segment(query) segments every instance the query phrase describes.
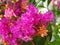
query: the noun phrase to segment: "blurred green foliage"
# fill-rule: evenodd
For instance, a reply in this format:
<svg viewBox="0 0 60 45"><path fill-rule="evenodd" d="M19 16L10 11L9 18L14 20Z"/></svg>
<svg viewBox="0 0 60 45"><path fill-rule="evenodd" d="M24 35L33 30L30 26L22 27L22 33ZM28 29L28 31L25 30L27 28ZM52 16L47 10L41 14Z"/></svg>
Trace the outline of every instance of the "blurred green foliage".
<svg viewBox="0 0 60 45"><path fill-rule="evenodd" d="M60 24L55 26L53 31L53 35L55 39L55 40L49 43L48 45L60 45Z"/></svg>

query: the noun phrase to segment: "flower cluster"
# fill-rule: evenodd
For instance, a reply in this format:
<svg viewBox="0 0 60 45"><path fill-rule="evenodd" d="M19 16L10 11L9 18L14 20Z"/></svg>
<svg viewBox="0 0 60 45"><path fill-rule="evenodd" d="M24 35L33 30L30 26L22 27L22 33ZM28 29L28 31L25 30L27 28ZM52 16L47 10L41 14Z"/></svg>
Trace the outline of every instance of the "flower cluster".
<svg viewBox="0 0 60 45"><path fill-rule="evenodd" d="M29 41L33 40L33 37L38 35L39 36L47 36L48 34L47 35L48 30L46 29L47 27L47 25L49 22L53 22L54 20L54 16L53 12L49 11L44 14L40 14L38 11L38 7L37 9L33 4L31 4L27 7L26 8L25 7L26 11L27 12L21 13L20 7L17 6L19 4L17 4L15 10L12 8L12 10L9 6L9 8L5 10L5 14L3 19L1 20L0 21L0 35L2 36L3 42L4 44L9 45L16 45L18 41L18 38L21 42L21 40L26 42ZM17 18L16 16L17 14ZM19 15L20 15L20 16L19 17ZM12 19L11 20L11 18L12 18ZM46 27L45 27L45 26L46 26Z"/></svg>

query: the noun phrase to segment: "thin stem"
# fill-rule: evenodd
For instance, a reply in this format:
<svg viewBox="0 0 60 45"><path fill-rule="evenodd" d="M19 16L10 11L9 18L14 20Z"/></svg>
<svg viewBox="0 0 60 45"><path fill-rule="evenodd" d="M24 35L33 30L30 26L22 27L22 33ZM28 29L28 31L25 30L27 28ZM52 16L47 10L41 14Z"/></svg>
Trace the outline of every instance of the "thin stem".
<svg viewBox="0 0 60 45"><path fill-rule="evenodd" d="M36 44L32 41L31 40L32 45L34 45Z"/></svg>

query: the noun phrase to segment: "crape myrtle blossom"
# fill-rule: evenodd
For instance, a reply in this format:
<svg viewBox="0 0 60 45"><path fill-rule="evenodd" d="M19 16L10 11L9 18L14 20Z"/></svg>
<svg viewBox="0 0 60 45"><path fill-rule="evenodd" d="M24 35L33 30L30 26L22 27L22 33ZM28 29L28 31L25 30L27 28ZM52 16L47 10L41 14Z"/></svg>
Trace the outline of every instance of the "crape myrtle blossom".
<svg viewBox="0 0 60 45"><path fill-rule="evenodd" d="M32 13L38 13L38 8L37 8L32 4L30 4L26 10L28 11L26 12L32 12L30 13L34 12Z"/></svg>
<svg viewBox="0 0 60 45"><path fill-rule="evenodd" d="M38 25L40 20L42 16L40 14L34 13L34 14L26 12L27 13L23 14L22 13L21 20L28 22L32 24Z"/></svg>
<svg viewBox="0 0 60 45"><path fill-rule="evenodd" d="M60 7L60 0L53 0L51 1L53 5L54 4Z"/></svg>
<svg viewBox="0 0 60 45"><path fill-rule="evenodd" d="M35 29L34 31L33 25L36 24L34 25L38 24L39 21L41 16L36 12L35 13L27 12L23 14L22 13L21 20L22 21L18 22L20 21L16 22L16 26L15 26L11 29L12 33L16 34L15 35L19 33L16 32L19 32L20 31L19 37L18 34L17 37L25 41L32 40L32 35L35 34ZM33 4L33 10L36 10L34 6ZM31 5L30 4L30 6L31 6ZM22 26L22 24L23 24L23 25ZM21 35L20 36L20 34L21 34Z"/></svg>
<svg viewBox="0 0 60 45"><path fill-rule="evenodd" d="M24 40L24 41L29 41L29 40L32 40L32 36L35 33L35 30L33 29L33 27L32 27L33 25L30 25L31 24L23 21L22 22L16 22L16 25L14 27L11 28L11 31L13 33L13 35L15 35L18 38L22 39L22 40ZM22 24L24 24L22 25ZM27 36L27 37L26 37ZM28 37L29 37L29 38ZM26 39L25 38L26 38Z"/></svg>
<svg viewBox="0 0 60 45"><path fill-rule="evenodd" d="M26 13L22 14L21 19L22 20L29 22L33 24L38 24L42 17L42 15L38 13L38 8L34 8L36 7L32 4L30 4L30 5L27 9ZM33 12L33 13L32 14L32 12Z"/></svg>
<svg viewBox="0 0 60 45"><path fill-rule="evenodd" d="M49 12L44 13L42 17L42 21L45 23L53 22L54 20L54 15L52 11L47 11Z"/></svg>
<svg viewBox="0 0 60 45"><path fill-rule="evenodd" d="M30 38L32 39L30 36L34 34L35 31L33 27L34 25L38 25L40 21L40 20L43 20L43 23L45 23L44 21L46 21L46 24L47 22L52 22L54 18L53 13L52 12L48 12L43 15L38 14L38 12L34 12L33 14L31 11L30 12L28 12L28 9L26 13L22 14L20 23L19 23L19 20L17 24L17 26L16 26L17 28L14 29L14 28L12 28L13 29L12 32L16 32L19 31L19 29L21 29L23 33L21 33L22 35L21 34L19 38L21 38L22 40L27 41L30 40ZM33 4L33 9L32 10L34 10L35 8ZM24 40L25 38L24 37L26 36L27 40ZM14 30L16 29L16 31L13 31ZM29 36L30 38L28 38ZM45 20L42 19L45 19ZM46 16L48 16L46 17ZM51 16L49 17L49 16ZM22 24L24 24L22 25ZM22 26L20 27L20 26ZM22 36L22 35L24 35ZM31 5L30 5L31 6ZM29 7L28 7L29 8ZM21 24L20 24L21 23ZM20 24L20 25L19 24ZM15 26L14 26L15 27ZM18 26L18 27L17 26ZM18 30L17 29L18 29ZM18 37L18 36L17 36ZM21 38L22 37L22 38Z"/></svg>
<svg viewBox="0 0 60 45"><path fill-rule="evenodd" d="M8 18L12 18L10 17L14 16L16 17L16 15L13 10L14 9L10 7L6 9L5 8L5 13L4 17Z"/></svg>
<svg viewBox="0 0 60 45"><path fill-rule="evenodd" d="M14 12L16 15L17 16L21 14L21 0L20 0L13 5Z"/></svg>
<svg viewBox="0 0 60 45"><path fill-rule="evenodd" d="M20 16L22 12L26 12L25 11L28 6L28 0L21 0L17 1L13 6L14 6L14 13L18 16L19 15Z"/></svg>
<svg viewBox="0 0 60 45"><path fill-rule="evenodd" d="M52 4L54 4L56 0L51 0Z"/></svg>
<svg viewBox="0 0 60 45"><path fill-rule="evenodd" d="M11 35L10 31L10 27L12 27L12 23L11 25L10 19L6 18L2 19L4 20L0 20L0 33L2 37L3 42L4 41L8 41L10 43L8 45L12 44L13 45L15 43L17 43L13 41L15 41L15 37Z"/></svg>
<svg viewBox="0 0 60 45"><path fill-rule="evenodd" d="M24 1L24 0L22 0L22 2L21 2L21 0L18 1L15 4L12 4L11 6L7 7L7 9L5 9L5 17L8 17L11 18L13 16L17 17L17 16L20 16L22 12L23 11L26 10L26 9L28 5L27 5L27 2ZM22 5L21 3L25 3ZM22 9L23 7L24 9ZM24 4L26 4L24 5ZM26 6L25 6L26 5Z"/></svg>
<svg viewBox="0 0 60 45"><path fill-rule="evenodd" d="M13 26L12 27L10 25L8 26L9 23L11 21L9 19L8 20L4 18L4 20L2 21L1 23L4 23L0 25L4 26L3 29L4 30L5 27L5 25L4 25L5 23L2 22L6 20L6 25L7 27L6 27L7 34L6 35L8 35L9 32L11 32L13 34L13 37L16 37L13 39L19 38L25 41L32 40L32 36L35 32L34 28L33 27L34 22L36 22L35 25L37 22L39 22L40 18L39 16L41 15L37 14L36 13L32 14L31 13L29 14L29 12L27 12L27 15L24 14L21 16L21 21L15 21L15 25L12 24ZM3 37L4 37L4 34L3 34L5 31L3 31L3 33L0 31L3 34ZM22 19L25 18L26 20ZM26 15L24 16L24 15ZM32 16L32 15L34 15ZM30 17L32 17L30 18ZM37 18L39 18L37 19ZM32 20L32 19L34 19ZM30 21L28 22L28 21ZM24 24L22 25L22 24ZM20 33L18 34L18 33ZM35 8L35 7L34 7ZM30 15L30 16L29 16ZM26 17L26 18L25 17ZM35 20L36 19L36 20ZM26 40L27 39L27 40Z"/></svg>
<svg viewBox="0 0 60 45"><path fill-rule="evenodd" d="M39 36L47 36L47 33L48 32L46 28L45 25L42 26L39 25L44 24L46 23L46 26L48 22L53 22L54 19L54 15L53 12L50 11L50 12L46 12L47 13L41 14L38 12L38 9L33 4L31 4L27 8L25 13L20 14L19 12L17 16L19 15L21 15L20 20L19 21L17 17L15 17L17 20L13 20L12 22L11 19L10 19L12 16L16 16L16 13L13 10L12 8L9 8L5 10L5 18L3 18L2 20L0 20L0 26L1 28L0 28L0 34L2 37L4 43L7 43L8 45L15 45L17 43L18 40L17 39L19 39L24 41L26 42L34 39L33 38L36 32L36 31L39 31L37 33L39 32ZM39 29L36 27L36 25L39 27ZM35 28L37 28L36 30ZM19 9L18 9L17 12ZM6 13L6 12L8 12ZM40 27L42 27L40 28ZM8 43L7 43L8 42Z"/></svg>
<svg viewBox="0 0 60 45"><path fill-rule="evenodd" d="M8 33L9 30L6 29L10 29L6 27L9 27L7 25L10 21L10 20L5 18L2 20L0 20L0 28L1 26L0 30L0 34ZM5 29L5 30L4 31L4 29Z"/></svg>
<svg viewBox="0 0 60 45"><path fill-rule="evenodd" d="M7 0L7 1L8 3L12 1L13 0ZM2 0L2 2L5 2L6 0Z"/></svg>
<svg viewBox="0 0 60 45"><path fill-rule="evenodd" d="M12 16L16 17L21 14L21 8L20 1L16 2L15 4L13 4L6 9L5 8L5 13L4 17L6 17L11 18Z"/></svg>
<svg viewBox="0 0 60 45"><path fill-rule="evenodd" d="M58 6L60 10L60 0L58 0Z"/></svg>

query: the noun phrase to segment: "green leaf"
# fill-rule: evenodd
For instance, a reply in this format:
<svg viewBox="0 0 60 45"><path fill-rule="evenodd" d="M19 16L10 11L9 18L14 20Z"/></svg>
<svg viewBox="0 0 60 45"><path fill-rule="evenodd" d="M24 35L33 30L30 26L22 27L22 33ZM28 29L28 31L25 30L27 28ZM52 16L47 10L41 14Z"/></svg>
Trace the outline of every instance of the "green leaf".
<svg viewBox="0 0 60 45"><path fill-rule="evenodd" d="M48 45L50 37L48 36L46 40L44 45Z"/></svg>
<svg viewBox="0 0 60 45"><path fill-rule="evenodd" d="M47 0L48 6L50 4L51 0Z"/></svg>
<svg viewBox="0 0 60 45"><path fill-rule="evenodd" d="M48 27L47 28L49 32L48 31L48 35L50 39L48 40L51 40L52 36L52 24L50 23L48 23Z"/></svg>
<svg viewBox="0 0 60 45"><path fill-rule="evenodd" d="M45 0L41 0L44 2L45 2Z"/></svg>
<svg viewBox="0 0 60 45"><path fill-rule="evenodd" d="M46 39L44 38L46 37L34 37L34 40L33 40L36 45L44 45Z"/></svg>
<svg viewBox="0 0 60 45"><path fill-rule="evenodd" d="M53 31L54 33L53 37L54 36L56 40L60 40L60 36L58 35L60 27L60 24L56 26L55 27Z"/></svg>
<svg viewBox="0 0 60 45"><path fill-rule="evenodd" d="M35 4L36 4L35 0L29 0L30 3Z"/></svg>
<svg viewBox="0 0 60 45"><path fill-rule="evenodd" d="M59 15L60 17L60 10L57 10L57 15Z"/></svg>
<svg viewBox="0 0 60 45"><path fill-rule="evenodd" d="M48 45L60 45L60 41L56 41L56 40L52 42Z"/></svg>
<svg viewBox="0 0 60 45"><path fill-rule="evenodd" d="M30 42L23 42L23 45L32 45L32 43Z"/></svg>

